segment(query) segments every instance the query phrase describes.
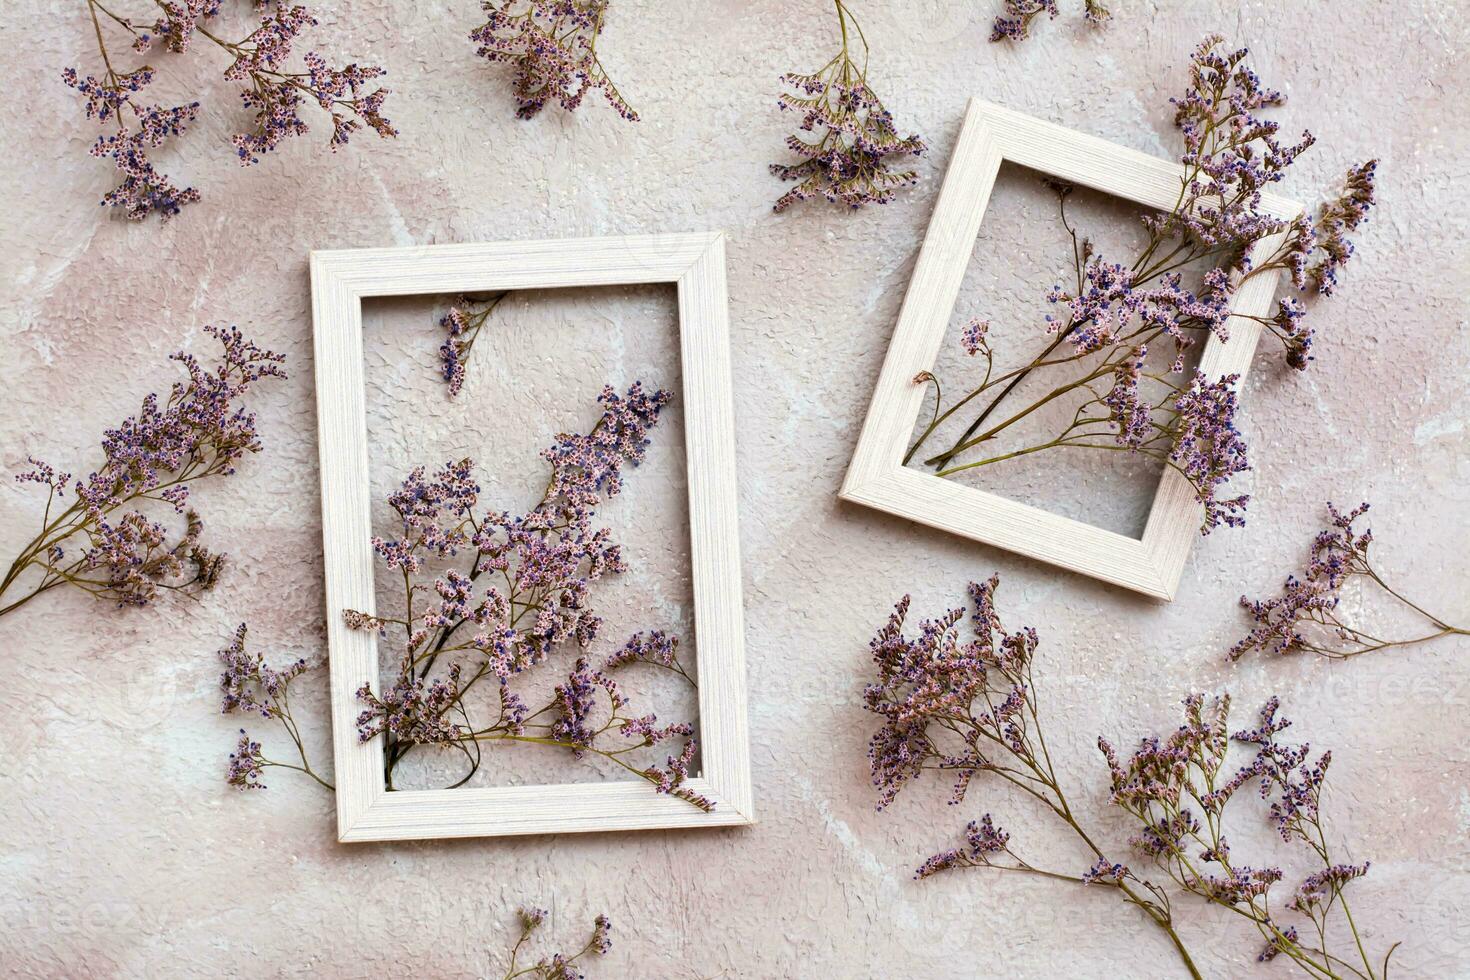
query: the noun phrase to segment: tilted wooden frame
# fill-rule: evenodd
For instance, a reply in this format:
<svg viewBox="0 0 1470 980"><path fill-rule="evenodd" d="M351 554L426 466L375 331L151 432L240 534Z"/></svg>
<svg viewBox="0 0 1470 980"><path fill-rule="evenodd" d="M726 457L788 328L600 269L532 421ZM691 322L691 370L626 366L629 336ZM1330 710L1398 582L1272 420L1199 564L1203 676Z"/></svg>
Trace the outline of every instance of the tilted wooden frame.
<svg viewBox="0 0 1470 980"><path fill-rule="evenodd" d="M1170 467L1163 472L1141 540L1126 536L903 465L928 386L912 383L918 373L932 369L943 341L1001 163L1007 161L1167 213L1175 207L1181 188L1182 166L975 99L960 133L840 497L1162 599L1173 599L1203 512L1189 481ZM1210 378L1247 372L1263 327L1247 317L1270 315L1280 273L1252 276L1235 295L1225 343L1211 335L1198 368ZM1288 221L1302 211L1299 205L1269 193L1263 196L1261 211ZM1257 243L1252 257L1259 261L1279 248L1285 232Z"/></svg>
<svg viewBox="0 0 1470 980"><path fill-rule="evenodd" d="M339 841L343 842L740 825L754 822L749 756L724 236L713 233L329 251L314 251L311 262L328 635ZM362 300L367 297L650 283L676 284L678 294L702 768L686 785L716 802L708 814L678 798L657 794L644 780L418 791L386 791L382 738L360 743L356 734L357 690L364 684L381 689L375 633L346 629L343 609L374 610L374 578L362 337Z"/></svg>

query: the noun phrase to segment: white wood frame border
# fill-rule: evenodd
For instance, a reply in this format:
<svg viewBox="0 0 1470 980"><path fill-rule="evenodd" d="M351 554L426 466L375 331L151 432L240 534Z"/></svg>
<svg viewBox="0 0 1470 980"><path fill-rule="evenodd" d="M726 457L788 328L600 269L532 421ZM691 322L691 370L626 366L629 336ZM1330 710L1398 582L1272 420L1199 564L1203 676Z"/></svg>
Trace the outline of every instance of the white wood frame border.
<svg viewBox="0 0 1470 980"><path fill-rule="evenodd" d="M311 262L327 614L339 841L343 842L740 825L755 822L750 774L724 235L708 233L311 252ZM677 286L688 480L702 769L687 785L717 804L709 814L638 781L389 792L385 789L383 739L358 742L356 690L364 683L380 689L376 634L346 629L342 609L374 610L374 597L361 309L366 297L669 282Z"/></svg>
<svg viewBox="0 0 1470 980"><path fill-rule="evenodd" d="M1171 211L1176 203L1184 170L1181 166L977 99L971 100L840 496L846 499L1165 600L1173 599L1201 519L1201 508L1187 479L1167 467L1155 495L1142 539L1129 537L902 465L928 387L911 382L920 371L933 370L1001 163L1007 161L1158 210ZM1209 338L1199 368L1211 379L1235 372L1245 377L1263 327L1246 316L1270 316L1279 276L1276 272L1253 277L1236 293L1227 342ZM1260 209L1287 221L1302 211L1300 204L1266 193ZM1259 260L1275 251L1285 233L1258 242L1252 257Z"/></svg>

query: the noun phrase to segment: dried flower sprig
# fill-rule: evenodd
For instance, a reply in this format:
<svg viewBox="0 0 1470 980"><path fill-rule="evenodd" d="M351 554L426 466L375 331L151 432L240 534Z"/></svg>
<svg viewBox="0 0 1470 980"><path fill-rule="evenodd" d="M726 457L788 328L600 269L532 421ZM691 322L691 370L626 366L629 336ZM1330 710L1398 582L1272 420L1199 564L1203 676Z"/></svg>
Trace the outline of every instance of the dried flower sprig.
<svg viewBox="0 0 1470 980"><path fill-rule="evenodd" d="M698 685L694 675L678 658L678 637L659 629L636 634L621 648L606 659L601 669L606 672L638 663L654 666L673 673L682 678L689 687L697 689Z"/></svg>
<svg viewBox="0 0 1470 980"><path fill-rule="evenodd" d="M1228 652L1231 659L1237 659L1253 651L1281 655L1300 650L1335 659L1346 659L1379 650L1422 643L1452 635L1470 636L1470 629L1454 627L1422 608L1388 585L1371 563L1367 550L1373 539L1371 530L1355 532L1352 525L1370 508L1366 502L1344 514L1328 503L1331 526L1319 532L1311 544L1309 565L1300 577L1288 576L1280 597L1254 601L1242 595L1240 602L1257 625ZM1427 624L1429 632L1406 638L1383 637L1345 623L1339 611L1342 589L1354 579L1367 583Z"/></svg>
<svg viewBox="0 0 1470 980"><path fill-rule="evenodd" d="M214 586L224 559L201 544L203 521L188 505L193 488L202 481L232 475L240 458L261 449L254 416L239 403L259 379L285 376L280 366L285 358L247 341L237 328L204 328L224 346L220 362L211 372L184 350L170 356L187 370L188 381L177 382L161 405L156 393L146 396L139 412L103 434L102 464L83 481L30 457L31 469L15 479L47 487L48 496L41 529L14 559L0 585L0 617L57 587L71 586L121 606L147 606L163 590L192 594ZM185 517L186 531L170 544L170 530L137 509L148 501L165 504Z"/></svg>
<svg viewBox="0 0 1470 980"><path fill-rule="evenodd" d="M1044 12L1052 21L1060 15L1057 0L1003 0L1003 11L994 21L990 38L991 42L1024 40L1028 37L1033 21ZM1101 27L1109 21L1112 15L1109 9L1096 0L1085 0L1084 18L1091 27Z"/></svg>
<svg viewBox="0 0 1470 980"><path fill-rule="evenodd" d="M1339 269L1352 250L1346 234L1359 229L1374 201L1374 162L1352 169L1343 195L1325 205L1315 226L1306 216L1285 222L1262 211L1262 195L1314 141L1309 133L1292 145L1278 140L1279 125L1258 114L1284 101L1245 64L1246 50L1224 51L1219 36L1210 36L1191 55L1190 85L1174 103L1184 142L1184 173L1174 209L1143 218L1148 242L1131 264L1109 261L1072 227L1065 210L1070 187L1048 180L1058 194L1061 223L1072 239L1074 286L1055 285L1046 298L1060 313L1044 317L1050 340L1029 363L1001 370L979 318L961 336L963 350L984 362L980 383L945 406L940 380L926 370L914 380L935 387L933 416L910 447L904 462L919 459L943 476L1057 448L1079 448L1142 455L1159 461L1188 478L1204 511L1201 531L1242 523L1248 497L1222 495L1229 478L1250 468L1246 446L1236 426L1235 377L1210 378L1186 369L1186 351L1209 337L1227 339L1231 303L1243 284L1255 277L1284 270L1298 290L1330 295ZM1288 365L1303 370L1311 360L1312 330L1303 321L1306 310L1296 299L1282 299L1275 316L1253 318L1280 341ZM1025 436L1020 447L1002 452L992 446L1039 410L1052 406L1076 409L1055 435ZM923 458L919 451L946 422L971 405L982 406L950 448ZM1039 373L1056 381L1028 404L999 410L1024 379ZM1182 270L1197 263L1213 264L1196 288L1185 288ZM1251 252L1264 240L1278 243L1263 260L1252 260Z"/></svg>
<svg viewBox="0 0 1470 980"><path fill-rule="evenodd" d="M520 965L520 959L533 935L544 923L548 915L544 909L524 908L518 911L520 935L510 954L503 980L515 980L522 977L537 980L583 980L584 976L576 964L588 956L605 956L611 949L611 923L607 915L601 914L595 917L591 936L577 952L569 955L558 952L525 966Z"/></svg>
<svg viewBox="0 0 1470 980"><path fill-rule="evenodd" d="M1135 820L1140 830L1132 839L1134 849L1160 867L1186 892L1228 909L1252 923L1263 943L1257 960L1289 959L1308 977L1375 979L1387 977L1390 958L1400 943L1394 943L1380 959L1371 955L1353 917L1345 885L1367 873L1370 864L1344 864L1337 858L1324 826L1321 800L1332 753L1312 758L1309 744L1287 745L1276 737L1292 723L1278 716L1279 700L1272 697L1261 710L1257 728L1229 733L1229 696L1207 704L1204 696L1194 695L1184 700L1184 723L1166 739L1146 738L1125 765L1105 738L1097 741L1111 771L1112 802ZM1269 818L1284 843L1300 846L1315 867L1287 899L1272 909L1272 888L1286 876L1281 867L1247 865L1233 852L1225 832L1225 810L1237 791L1255 780L1259 798L1269 802ZM1254 746L1255 757L1232 773L1227 763L1231 742ZM1288 912L1306 919L1299 928L1285 919ZM1342 936L1342 924L1351 938L1348 942L1328 938Z"/></svg>
<svg viewBox="0 0 1470 980"><path fill-rule="evenodd" d="M779 96L778 107L801 115L800 132L815 137L820 127L821 135L812 142L797 133L787 137L787 146L803 160L799 164L771 164L771 172L783 180L799 182L776 202L774 210L779 213L801 201L819 196L855 209L870 203L889 203L897 189L918 182L917 172L890 170L890 157L921 156L928 147L918 135L900 136L891 114L870 87L867 78L868 42L843 0L834 0L842 47L824 67L810 74L788 73L780 80L794 91ZM864 45L861 67L851 56L851 34Z"/></svg>
<svg viewBox="0 0 1470 980"><path fill-rule="evenodd" d="M140 55L161 44L168 52L186 53L196 36L202 37L233 59L223 72L226 80L244 83L241 94L244 107L254 113L253 128L235 135L231 140L243 165L251 165L286 139L309 131L299 109L310 101L329 114L333 128L329 144L334 152L365 124L386 139L398 133L381 113L388 89L368 91L369 83L385 74L382 68L352 64L336 69L314 50L304 54L301 71L286 69L294 46L306 30L318 24L306 8L272 0L256 0L263 13L258 26L240 41L228 41L205 26L219 16L225 0L152 0L159 14L150 22L121 15L98 0L86 0L103 70L101 79L67 67L62 80L84 96L87 116L117 131L100 137L89 151L94 157L111 158L119 174L118 185L101 200L104 206L121 208L128 218L139 220L156 213L165 221L201 197L195 188L179 188L152 164L147 152L183 132L198 116L198 101L167 108L138 101L140 92L155 79L150 65L119 71L108 48L108 29L131 38L131 48Z"/></svg>
<svg viewBox="0 0 1470 980"><path fill-rule="evenodd" d="M865 706L884 720L868 747L880 811L927 771L942 772L954 781L950 804L963 804L975 778L985 773L1019 790L1072 832L1089 865L1078 873L1028 859L989 813L968 825L962 846L931 855L915 872L918 879L956 868L990 868L1111 890L1167 935L1189 976L1201 975L1177 927L1170 889L1117 859L1095 828L1086 826L1058 778L1057 759L1044 734L1033 669L1039 638L1035 629L1006 632L993 602L998 579L970 586L972 639L961 642L962 607L921 623L914 638L903 635L910 601L906 595L870 644L879 678L865 691ZM1336 909L1348 915L1340 886L1363 871L1337 864L1328 846L1319 810L1327 757L1309 762L1307 747L1284 746L1274 738L1287 724L1275 719L1276 701L1267 704L1261 728L1234 738L1259 746L1255 759L1224 779L1227 700L1206 711L1202 697L1186 699L1186 725L1166 742L1148 738L1125 767L1105 738L1098 741L1111 773L1111 800L1140 824L1131 846L1153 859L1183 891L1231 908L1250 920L1269 945L1265 959L1284 954L1313 977L1383 976L1365 954L1329 952L1324 938L1316 946L1271 914L1264 895L1282 870L1235 864L1224 836L1223 811L1235 789L1257 778L1283 841L1304 845L1321 868L1308 877L1288 906L1319 928Z"/></svg>
<svg viewBox="0 0 1470 980"><path fill-rule="evenodd" d="M962 804L976 775L987 772L1021 790L1069 827L1095 864L1087 875L1045 868L1021 856L988 813L967 829L965 847L934 854L915 872L918 879L961 866L999 868L1052 879L1110 888L1167 935L1192 976L1200 976L1175 925L1168 895L1159 886L1124 869L1115 874L1096 870L1115 866L1093 831L1084 826L1067 798L1043 734L1031 667L1039 640L1035 629L1006 632L993 602L998 577L970 586L972 639L961 644L958 627L966 611L956 607L940 619L921 622L918 636L911 639L902 633L911 600L906 595L870 644L879 679L865 689L865 707L885 720L869 744L869 758L880 811L892 804L901 790L928 771L944 772L954 780L950 804Z"/></svg>
<svg viewBox="0 0 1470 980"><path fill-rule="evenodd" d="M673 396L634 384L621 396L608 386L601 395L602 415L588 434L564 434L541 454L552 469L542 500L525 516L482 510L470 459L449 464L430 477L418 468L389 499L402 527L392 538L374 537L372 545L386 567L404 582L404 602L400 615L386 616L348 610L348 627L401 635L402 649L392 684L382 692L367 684L357 693L364 706L357 723L361 740L384 737L387 786L401 761L423 745L460 752L467 764L460 786L479 769L482 746L493 743L542 745L603 758L650 782L655 789L708 811L714 804L687 785L696 750L691 724L658 725L655 714L636 712L610 671L636 661L674 665L672 640L660 632L636 635L599 670L583 655L547 703L532 711L515 689L515 679L570 641L585 649L599 636L602 621L590 604L594 583L627 568L622 549L593 520L602 501L621 492L623 467L640 463L660 413ZM632 763L635 753L682 739L684 746L661 766ZM499 686L488 707L470 697L487 677ZM429 571L463 552L471 556L466 570Z"/></svg>
<svg viewBox="0 0 1470 980"><path fill-rule="evenodd" d="M548 101L554 101L569 111L576 111L589 91L599 90L622 118L636 122L639 117L612 82L597 56L597 43L602 32L610 0L483 0L482 7L489 19L468 36L478 45L476 54L490 61L514 65L514 92L518 103L516 116L526 120L535 117Z"/></svg>
<svg viewBox="0 0 1470 980"><path fill-rule="evenodd" d="M503 291L484 298L462 296L438 322L448 334L440 349L441 373L448 386L450 398L456 397L462 388L466 373L466 361L486 321L509 293Z"/></svg>
<svg viewBox="0 0 1470 980"><path fill-rule="evenodd" d="M236 751L230 755L226 778L228 784L240 789L265 789L261 776L266 768L277 767L302 772L327 789L333 789L332 783L314 770L308 760L304 742L290 703L290 684L308 669L307 661L299 659L283 669L275 669L266 664L262 655L250 653L246 648L247 626L243 622L237 629L231 642L218 653L224 667L220 683L223 694L221 711L225 713L240 712L279 722L294 745L300 764L275 761L264 757L260 743L255 742L242 728Z"/></svg>

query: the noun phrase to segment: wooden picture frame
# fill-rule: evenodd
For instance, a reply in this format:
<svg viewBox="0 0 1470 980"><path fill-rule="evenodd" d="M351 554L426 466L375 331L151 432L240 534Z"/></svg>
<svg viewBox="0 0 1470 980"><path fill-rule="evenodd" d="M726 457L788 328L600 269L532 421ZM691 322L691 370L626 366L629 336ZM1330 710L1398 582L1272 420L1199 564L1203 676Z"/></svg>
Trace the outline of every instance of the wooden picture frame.
<svg viewBox="0 0 1470 980"><path fill-rule="evenodd" d="M741 580L737 524L733 413L724 235L709 233L326 251L310 253L328 634L339 841L346 842L740 825L755 822L749 758ZM716 803L709 813L634 780L390 792L385 787L383 739L358 742L356 691L364 684L381 691L376 634L346 628L343 609L375 610L362 334L362 301L367 297L654 283L674 284L677 288L688 484L702 771L684 785Z"/></svg>
<svg viewBox="0 0 1470 980"><path fill-rule="evenodd" d="M904 466L903 460L928 388L912 380L935 364L1001 163L1006 161L1154 209L1172 211L1179 194L1182 166L974 98L970 103L840 495L842 499L881 510L1165 600L1174 596L1203 512L1192 487L1182 475L1167 467L1157 489L1142 538L1133 538ZM1270 316L1280 273L1272 272L1248 280L1234 297L1228 343L1210 336L1198 368L1211 378L1248 371L1262 327L1248 316ZM1260 210L1287 221L1303 211L1299 204L1264 193ZM1257 243L1252 256L1259 259L1272 253L1284 239L1285 232Z"/></svg>

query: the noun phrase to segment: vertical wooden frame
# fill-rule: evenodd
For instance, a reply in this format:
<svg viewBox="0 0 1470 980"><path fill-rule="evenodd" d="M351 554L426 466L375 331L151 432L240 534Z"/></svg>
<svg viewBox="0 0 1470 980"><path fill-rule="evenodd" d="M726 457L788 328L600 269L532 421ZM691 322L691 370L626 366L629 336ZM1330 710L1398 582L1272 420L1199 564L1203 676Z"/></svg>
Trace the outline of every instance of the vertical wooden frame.
<svg viewBox="0 0 1470 980"><path fill-rule="evenodd" d="M749 759L724 236L714 233L557 240L312 252L311 265L328 633L339 841L343 842L740 825L754 822ZM637 781L388 792L383 779L383 739L358 742L356 691L364 684L380 689L376 634L346 629L342 609L375 610L362 337L362 301L366 298L418 294L665 283L677 286L687 462L702 768L686 785L716 803L709 813Z"/></svg>
<svg viewBox="0 0 1470 980"><path fill-rule="evenodd" d="M932 370L945 335L1001 163L1007 161L1166 213L1176 206L1184 170L1179 164L1166 161L976 99L969 106L840 496L846 499L1165 600L1173 599L1203 514L1189 481L1168 467L1158 485L1142 539L1129 537L907 467L902 464L928 387L912 383L918 372ZM1253 276L1234 297L1226 342L1210 336L1198 368L1211 379L1234 373L1246 376L1262 327L1248 317L1270 316L1280 273ZM1302 211L1301 205L1267 193L1260 204L1263 212L1288 221ZM1280 247L1285 232L1257 243L1252 256L1259 262Z"/></svg>

